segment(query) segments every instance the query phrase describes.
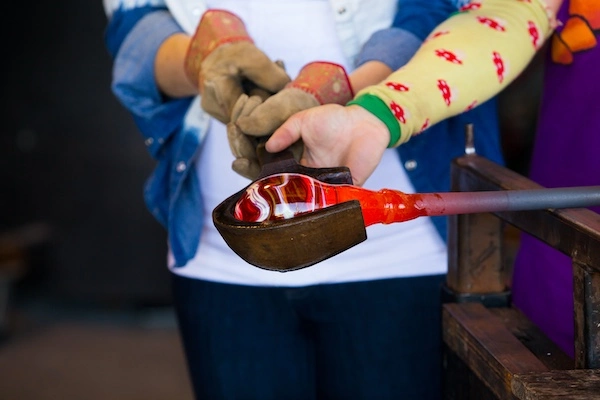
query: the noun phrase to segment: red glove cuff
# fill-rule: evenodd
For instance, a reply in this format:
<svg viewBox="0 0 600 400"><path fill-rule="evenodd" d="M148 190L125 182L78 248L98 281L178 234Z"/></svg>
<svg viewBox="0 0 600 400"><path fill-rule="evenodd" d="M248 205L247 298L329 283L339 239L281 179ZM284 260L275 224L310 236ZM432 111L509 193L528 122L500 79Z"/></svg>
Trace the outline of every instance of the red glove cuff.
<svg viewBox="0 0 600 400"><path fill-rule="evenodd" d="M285 87L291 87L298 88L314 96L320 104L337 104L344 105L354 97L353 91L348 77L344 68L340 65L328 62L319 62L307 63L300 71L297 77Z"/></svg>
<svg viewBox="0 0 600 400"><path fill-rule="evenodd" d="M203 60L216 48L224 44L243 41L253 42L246 30L244 23L238 16L228 11L216 9L212 9L206 11L203 15L188 48L185 60L185 70L188 77L197 87L198 85L200 66Z"/></svg>

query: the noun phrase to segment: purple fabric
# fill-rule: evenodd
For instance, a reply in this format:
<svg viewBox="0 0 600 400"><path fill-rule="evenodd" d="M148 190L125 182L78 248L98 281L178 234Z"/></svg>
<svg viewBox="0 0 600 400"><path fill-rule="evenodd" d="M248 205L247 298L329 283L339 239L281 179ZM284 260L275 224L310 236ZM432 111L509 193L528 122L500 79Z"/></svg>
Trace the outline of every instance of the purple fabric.
<svg viewBox="0 0 600 400"><path fill-rule="evenodd" d="M600 77L600 45L590 50L574 53L574 62L569 65L559 65L551 61L548 54L544 75L544 88L534 150L532 156L530 171L531 179L546 187L558 187L600 185ZM572 270L570 258L529 236L523 234L520 248L515 261L512 292L515 306L519 308L570 356L574 357L574 334ZM565 4L558 16L560 21L565 22L569 16ZM600 213L600 207L593 207L594 211Z"/></svg>

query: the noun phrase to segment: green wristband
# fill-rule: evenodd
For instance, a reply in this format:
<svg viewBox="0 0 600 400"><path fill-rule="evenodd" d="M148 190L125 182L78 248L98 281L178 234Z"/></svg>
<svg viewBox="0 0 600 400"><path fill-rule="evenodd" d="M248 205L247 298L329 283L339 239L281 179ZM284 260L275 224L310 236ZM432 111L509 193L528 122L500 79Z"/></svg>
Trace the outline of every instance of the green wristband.
<svg viewBox="0 0 600 400"><path fill-rule="evenodd" d="M357 105L364 108L373 114L383 122L387 127L390 133L390 141L387 148L395 147L401 137L401 129L398 121L389 108L379 97L368 94L360 95L346 104L348 105Z"/></svg>

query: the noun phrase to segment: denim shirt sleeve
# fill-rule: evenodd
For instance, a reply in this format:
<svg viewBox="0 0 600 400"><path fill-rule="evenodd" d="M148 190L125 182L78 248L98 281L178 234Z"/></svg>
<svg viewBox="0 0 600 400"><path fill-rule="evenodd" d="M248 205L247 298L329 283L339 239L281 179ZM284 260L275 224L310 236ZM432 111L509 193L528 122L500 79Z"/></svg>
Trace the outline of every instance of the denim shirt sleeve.
<svg viewBox="0 0 600 400"><path fill-rule="evenodd" d="M145 7L144 8L125 11L117 11L112 17L106 32L105 38L107 46L114 55L113 77L111 87L113 92L126 109L130 111L139 129L144 136L147 147L153 157L160 158L163 147L180 125L193 98L167 99L159 91L154 78L154 60L159 47L165 39L174 34L182 31L168 11L159 8ZM129 31L123 28L130 27Z"/></svg>
<svg viewBox="0 0 600 400"><path fill-rule="evenodd" d="M451 13L457 9L456 5L450 0L432 0L428 1L416 0L401 0L398 4L398 9L391 27L375 32L362 48L358 58L357 65L361 65L368 61L380 61L386 64L393 70L397 70L409 61L420 46L422 42L435 27L446 19Z"/></svg>
<svg viewBox="0 0 600 400"><path fill-rule="evenodd" d="M182 31L171 15L164 7L143 6L125 9L121 7L112 14L105 33L105 43L114 60L111 88L116 97L132 115L150 153L158 162L153 172L146 182L144 196L148 209L167 230L177 264L182 265L194 255L202 225L201 212L185 216L187 210L199 208L200 196L194 169L190 168L193 156L199 144L197 129L184 126L194 100L199 98L168 99L161 94L154 80L154 59L160 46L169 36Z"/></svg>

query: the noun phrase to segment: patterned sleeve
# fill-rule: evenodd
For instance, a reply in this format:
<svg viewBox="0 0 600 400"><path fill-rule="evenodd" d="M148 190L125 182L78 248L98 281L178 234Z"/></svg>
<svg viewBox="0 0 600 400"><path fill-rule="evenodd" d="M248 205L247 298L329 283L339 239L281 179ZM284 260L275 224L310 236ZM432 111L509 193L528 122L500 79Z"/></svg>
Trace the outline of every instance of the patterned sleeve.
<svg viewBox="0 0 600 400"><path fill-rule="evenodd" d="M361 105L377 116L387 125L390 132L390 147L400 145L439 121L472 109L500 92L521 73L552 32L554 19L542 1L477 0L471 2L434 29L409 63L393 73L381 84L368 87L357 93L351 104Z"/></svg>

